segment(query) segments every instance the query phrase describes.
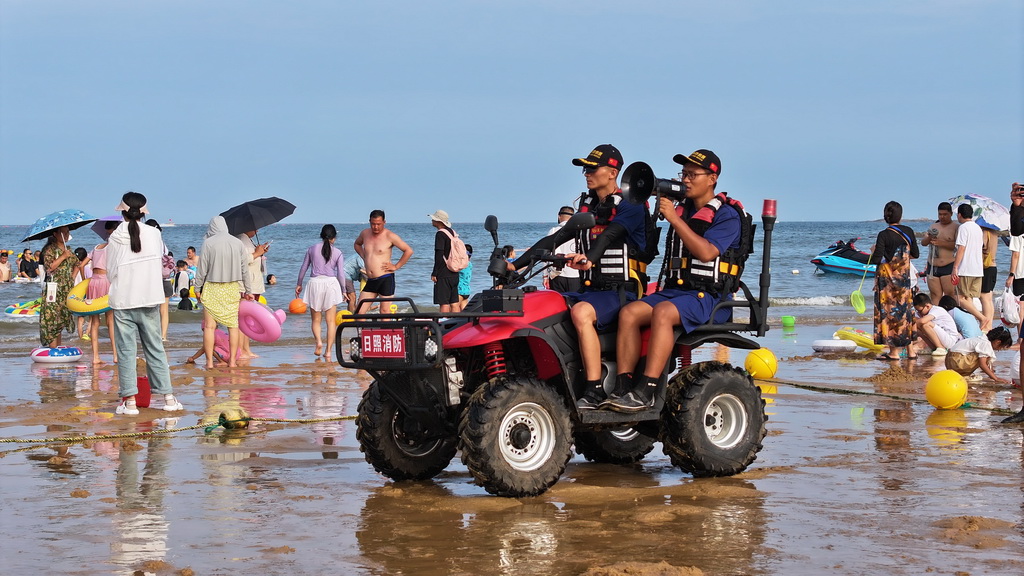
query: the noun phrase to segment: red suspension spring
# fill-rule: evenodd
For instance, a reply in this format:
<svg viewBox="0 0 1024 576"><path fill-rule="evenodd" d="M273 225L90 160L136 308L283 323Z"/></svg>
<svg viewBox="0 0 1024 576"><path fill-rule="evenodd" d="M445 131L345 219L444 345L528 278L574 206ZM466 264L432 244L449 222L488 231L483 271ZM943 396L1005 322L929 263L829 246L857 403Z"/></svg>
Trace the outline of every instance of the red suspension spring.
<svg viewBox="0 0 1024 576"><path fill-rule="evenodd" d="M492 379L507 372L506 367L504 351L501 342L494 342L486 346L484 350L484 366L489 379Z"/></svg>
<svg viewBox="0 0 1024 576"><path fill-rule="evenodd" d="M691 352L692 350L691 346L683 345L678 345L676 351L678 356L677 367L680 369L688 367L692 364Z"/></svg>

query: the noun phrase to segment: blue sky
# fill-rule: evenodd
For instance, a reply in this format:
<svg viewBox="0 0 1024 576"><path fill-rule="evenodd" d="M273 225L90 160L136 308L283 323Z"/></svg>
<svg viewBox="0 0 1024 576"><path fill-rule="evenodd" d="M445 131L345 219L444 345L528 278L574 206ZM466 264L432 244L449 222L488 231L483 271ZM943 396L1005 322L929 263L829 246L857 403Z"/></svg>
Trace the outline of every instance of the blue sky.
<svg viewBox="0 0 1024 576"><path fill-rule="evenodd" d="M299 206L289 222L363 222L372 208L383 208L391 222L417 222L441 207L457 222L478 222L492 212L504 221L546 221L583 190L583 177L569 160L606 141L618 146L628 163L643 159L663 178L676 173L672 155L710 147L722 157L721 187L758 212L763 198L778 198L780 218L791 220L862 220L879 218L885 201L900 200L908 217L932 216L936 202L969 191L1005 199L1012 181L1024 181L1024 3L1019 0L795 1L493 1L185 0L0 0L0 224L27 224L47 211L74 206L104 216L129 188L147 194L155 218L198 223L243 200L275 194Z"/></svg>

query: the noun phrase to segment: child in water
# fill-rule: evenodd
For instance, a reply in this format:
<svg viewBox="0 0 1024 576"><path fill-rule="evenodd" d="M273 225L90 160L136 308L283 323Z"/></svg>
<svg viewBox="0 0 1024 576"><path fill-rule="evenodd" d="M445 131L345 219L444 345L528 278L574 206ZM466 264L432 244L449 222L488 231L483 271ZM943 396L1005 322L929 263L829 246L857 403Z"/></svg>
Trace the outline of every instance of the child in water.
<svg viewBox="0 0 1024 576"><path fill-rule="evenodd" d="M178 310L182 310L191 311L195 309L189 296L189 288L183 288L179 290L180 300L177 306Z"/></svg>

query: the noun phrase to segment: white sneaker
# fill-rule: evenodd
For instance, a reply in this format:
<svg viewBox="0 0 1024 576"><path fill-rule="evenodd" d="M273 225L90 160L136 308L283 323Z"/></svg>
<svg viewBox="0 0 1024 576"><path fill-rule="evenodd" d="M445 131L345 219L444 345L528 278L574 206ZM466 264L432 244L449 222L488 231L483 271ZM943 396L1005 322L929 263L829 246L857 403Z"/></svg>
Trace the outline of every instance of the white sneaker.
<svg viewBox="0 0 1024 576"><path fill-rule="evenodd" d="M933 350L931 354L933 356L946 356L948 351L944 348L938 348L934 350Z"/></svg>
<svg viewBox="0 0 1024 576"><path fill-rule="evenodd" d="M130 404L123 402L115 408L115 413L119 415L139 415L139 411L136 404L134 402Z"/></svg>
<svg viewBox="0 0 1024 576"><path fill-rule="evenodd" d="M171 394L167 394L165 397L165 404L163 408L164 411L180 411L184 409L182 404Z"/></svg>

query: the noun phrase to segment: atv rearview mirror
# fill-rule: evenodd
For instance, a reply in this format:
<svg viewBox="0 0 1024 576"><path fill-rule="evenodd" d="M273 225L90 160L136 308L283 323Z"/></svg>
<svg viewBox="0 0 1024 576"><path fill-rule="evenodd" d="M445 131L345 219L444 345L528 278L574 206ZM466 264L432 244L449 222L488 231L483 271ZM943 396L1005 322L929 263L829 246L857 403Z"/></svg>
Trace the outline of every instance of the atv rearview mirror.
<svg viewBox="0 0 1024 576"><path fill-rule="evenodd" d="M489 215L485 218L484 227L491 235L495 245L499 244L498 243L498 238L497 234L498 226L498 220L496 216L492 215Z"/></svg>

